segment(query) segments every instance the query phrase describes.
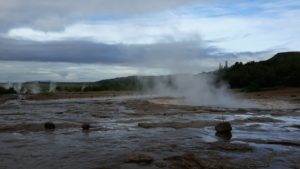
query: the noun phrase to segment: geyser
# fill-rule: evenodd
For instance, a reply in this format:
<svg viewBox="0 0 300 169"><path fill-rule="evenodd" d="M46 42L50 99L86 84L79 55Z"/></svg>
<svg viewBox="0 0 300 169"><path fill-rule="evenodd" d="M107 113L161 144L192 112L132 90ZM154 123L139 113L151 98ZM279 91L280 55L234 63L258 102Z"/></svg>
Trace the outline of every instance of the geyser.
<svg viewBox="0 0 300 169"><path fill-rule="evenodd" d="M238 108L243 107L245 108L256 107L257 105L251 101L238 98L229 90L227 85L223 84L224 85L216 85L215 83L214 74L199 74L195 75L189 74L183 74L179 75L174 75L167 78L161 78L155 79L154 83L154 87L149 92L162 96L167 96L183 98L184 104L203 106L223 107L232 108Z"/></svg>

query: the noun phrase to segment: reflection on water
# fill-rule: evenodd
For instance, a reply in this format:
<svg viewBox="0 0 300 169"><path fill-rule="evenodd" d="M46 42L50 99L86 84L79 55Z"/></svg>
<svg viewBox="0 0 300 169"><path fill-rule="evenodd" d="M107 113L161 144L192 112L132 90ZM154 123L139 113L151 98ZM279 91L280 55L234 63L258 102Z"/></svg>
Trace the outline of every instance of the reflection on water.
<svg viewBox="0 0 300 169"><path fill-rule="evenodd" d="M135 152L146 152L152 155L156 162L168 157L190 152L202 157L214 159L228 157L233 164L258 166L268 166L297 167L300 156L300 130L296 126L300 124L299 110L295 109L277 110L247 109L231 109L162 104L157 104L149 101L150 96L145 97L139 96L84 99L73 99L42 101L10 101L0 106L0 168L100 168L104 166L108 168L132 168L134 164L124 164L127 154ZM228 143L223 143L215 136L214 125L224 119L231 122L233 127L232 136ZM54 131L44 131L44 122L53 121L56 126ZM88 122L91 126L89 132L82 132L81 125ZM156 163L138 167L156 168ZM241 145L250 144L243 149ZM250 163L245 162L250 159L254 160Z"/></svg>

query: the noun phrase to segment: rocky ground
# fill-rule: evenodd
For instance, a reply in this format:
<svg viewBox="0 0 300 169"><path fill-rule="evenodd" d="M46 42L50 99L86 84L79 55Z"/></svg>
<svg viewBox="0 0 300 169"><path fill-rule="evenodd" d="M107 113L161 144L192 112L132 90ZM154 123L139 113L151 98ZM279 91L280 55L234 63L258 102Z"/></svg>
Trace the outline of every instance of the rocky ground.
<svg viewBox="0 0 300 169"><path fill-rule="evenodd" d="M268 108L229 108L194 106L174 104L174 98L154 98L150 96L108 96L82 99L46 100L41 101L29 100L12 100L6 101L0 105L0 168L52 168L89 168L110 169L143 168L147 169L168 168L174 169L231 168L300 168L300 107L272 109ZM224 135L216 135L215 128L217 124L224 121L231 122L232 133ZM55 130L45 130L44 125L48 120L55 124ZM90 130L82 130L82 124L90 124Z"/></svg>
<svg viewBox="0 0 300 169"><path fill-rule="evenodd" d="M247 97L246 98L254 100L259 101L263 104L272 103L282 103L287 102L293 104L297 104L299 107L300 101L300 88L273 88L269 89L266 89L262 91L246 93L237 92L239 96L240 94L243 98Z"/></svg>

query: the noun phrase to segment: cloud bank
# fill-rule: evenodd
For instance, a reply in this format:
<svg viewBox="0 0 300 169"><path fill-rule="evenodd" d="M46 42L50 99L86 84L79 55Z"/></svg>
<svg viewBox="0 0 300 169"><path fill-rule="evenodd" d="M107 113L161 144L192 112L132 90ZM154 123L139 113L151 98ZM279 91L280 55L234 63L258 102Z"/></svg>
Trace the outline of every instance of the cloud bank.
<svg viewBox="0 0 300 169"><path fill-rule="evenodd" d="M151 1L131 0L93 0L89 1L77 0L54 1L46 0L41 1L35 0L0 0L0 62L1 66L0 81L40 80L38 79L66 81L86 81L126 75L145 74L192 73L215 70L220 63L228 62L258 60L265 59L280 51L299 50L300 46L298 42L300 35L300 20L296 18L300 15L300 2L291 0L259 1L244 1L240 0L226 1L216 0L212 1L202 0L155 0ZM87 74L86 70L93 71L83 79L82 75ZM54 65L61 65L60 69ZM42 66L47 70L45 74ZM25 75L26 70L30 76Z"/></svg>

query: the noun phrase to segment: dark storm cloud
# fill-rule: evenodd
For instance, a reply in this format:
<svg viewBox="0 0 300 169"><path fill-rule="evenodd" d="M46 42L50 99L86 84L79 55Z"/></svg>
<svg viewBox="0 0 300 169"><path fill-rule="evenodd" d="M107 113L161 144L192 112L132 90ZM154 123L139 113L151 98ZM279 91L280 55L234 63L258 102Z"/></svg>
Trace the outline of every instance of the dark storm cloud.
<svg viewBox="0 0 300 169"><path fill-rule="evenodd" d="M61 62L84 63L92 63L96 62L107 63L115 63L123 61L122 54L118 46L107 45L82 41L62 41L42 43L38 42L0 38L0 60L21 61L29 61L52 62Z"/></svg>
<svg viewBox="0 0 300 169"><path fill-rule="evenodd" d="M88 63L95 63L116 64L114 63L129 65L153 65L162 66L167 63L176 60L187 60L187 61L200 58L217 57L216 53L220 52L218 48L210 47L204 45L203 42L196 41L186 42L163 43L143 45L110 45L85 41L65 41L39 42L1 38L0 39L0 60L13 61L29 61L52 62Z"/></svg>
<svg viewBox="0 0 300 169"><path fill-rule="evenodd" d="M193 41L175 42L151 44L139 45L123 45L121 44L111 45L86 41L62 41L40 42L0 38L0 60L11 61L28 61L51 62L87 63L118 64L129 66L150 66L168 68L177 63L181 63L185 67L188 62L199 61L206 59L225 60L235 59L240 56L247 57L251 57L255 60L255 56L262 55L270 51L257 52L227 53L216 47L208 46L205 41Z"/></svg>

